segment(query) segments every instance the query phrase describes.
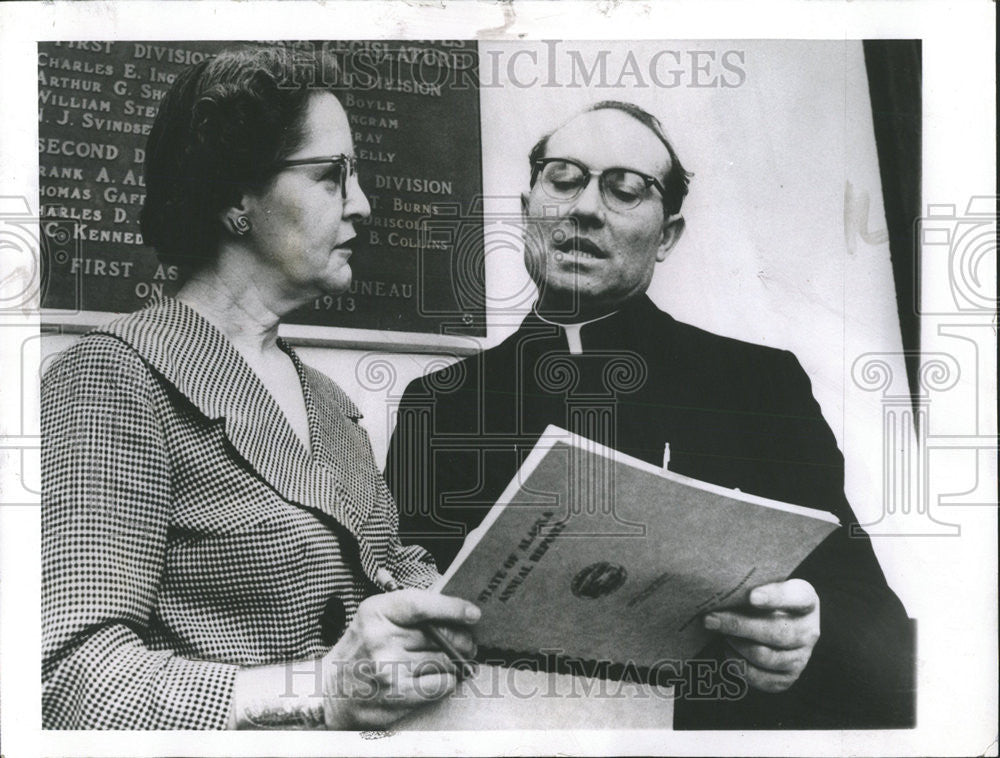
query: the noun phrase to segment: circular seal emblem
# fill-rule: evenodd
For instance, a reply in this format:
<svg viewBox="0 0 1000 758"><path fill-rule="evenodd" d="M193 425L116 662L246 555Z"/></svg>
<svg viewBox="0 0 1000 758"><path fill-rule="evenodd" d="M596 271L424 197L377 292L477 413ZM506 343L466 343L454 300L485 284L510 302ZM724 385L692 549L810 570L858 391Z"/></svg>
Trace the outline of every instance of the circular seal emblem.
<svg viewBox="0 0 1000 758"><path fill-rule="evenodd" d="M623 585L627 577L627 573L624 567L616 564L601 561L590 565L578 572L572 580L571 591L577 597L587 599L595 599L612 593Z"/></svg>

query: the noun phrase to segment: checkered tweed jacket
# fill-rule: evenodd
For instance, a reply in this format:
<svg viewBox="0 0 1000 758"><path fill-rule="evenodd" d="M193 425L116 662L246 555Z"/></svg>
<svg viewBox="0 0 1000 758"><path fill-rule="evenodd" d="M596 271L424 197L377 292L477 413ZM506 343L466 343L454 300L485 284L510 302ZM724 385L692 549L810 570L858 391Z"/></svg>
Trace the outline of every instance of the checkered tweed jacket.
<svg viewBox="0 0 1000 758"><path fill-rule="evenodd" d="M49 728L222 729L229 713L234 677L239 667L315 658L327 651L374 587L375 571L384 566L403 584L426 587L438 575L423 549L399 546L396 507L377 468L356 406L330 379L305 365L283 344L298 370L307 409L312 452L306 451L261 382L221 332L179 301L167 299L92 332L60 356L42 380L42 520L43 726Z"/></svg>

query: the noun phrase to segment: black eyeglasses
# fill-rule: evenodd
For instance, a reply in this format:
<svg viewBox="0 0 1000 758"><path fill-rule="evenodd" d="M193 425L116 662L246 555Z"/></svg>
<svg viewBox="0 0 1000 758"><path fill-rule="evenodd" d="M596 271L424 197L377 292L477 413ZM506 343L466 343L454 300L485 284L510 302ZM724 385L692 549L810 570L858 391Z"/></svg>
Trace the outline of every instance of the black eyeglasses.
<svg viewBox="0 0 1000 758"><path fill-rule="evenodd" d="M573 200L586 188L592 177L597 176L602 197L606 205L615 212L633 209L649 196L650 186L655 188L665 198L665 190L661 182L654 177L634 170L622 168L609 168L602 171L597 171L570 159L553 157L536 160L533 165L532 186L539 181L544 192L555 200L565 202Z"/></svg>
<svg viewBox="0 0 1000 758"><path fill-rule="evenodd" d="M357 158L352 155L340 154L335 156L325 157L311 157L278 161L272 164L272 168L276 171L298 166L309 165L330 165L336 169L337 175L331 178L340 184L343 199L347 200L347 186L350 178L357 174Z"/></svg>

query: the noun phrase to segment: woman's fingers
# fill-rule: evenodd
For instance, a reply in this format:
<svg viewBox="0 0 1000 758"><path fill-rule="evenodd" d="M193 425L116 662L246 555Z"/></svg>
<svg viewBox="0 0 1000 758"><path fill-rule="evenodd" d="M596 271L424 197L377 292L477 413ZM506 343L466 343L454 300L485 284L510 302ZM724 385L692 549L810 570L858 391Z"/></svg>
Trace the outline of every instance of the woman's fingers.
<svg viewBox="0 0 1000 758"><path fill-rule="evenodd" d="M329 700L330 722L354 724L388 723L419 704L444 698L455 689L459 666L425 631L431 623L460 656L470 658L475 654L475 645L467 626L478 620L480 613L476 606L460 599L420 590L401 590L371 597L363 602L344 635L327 656L327 674L324 690Z"/></svg>

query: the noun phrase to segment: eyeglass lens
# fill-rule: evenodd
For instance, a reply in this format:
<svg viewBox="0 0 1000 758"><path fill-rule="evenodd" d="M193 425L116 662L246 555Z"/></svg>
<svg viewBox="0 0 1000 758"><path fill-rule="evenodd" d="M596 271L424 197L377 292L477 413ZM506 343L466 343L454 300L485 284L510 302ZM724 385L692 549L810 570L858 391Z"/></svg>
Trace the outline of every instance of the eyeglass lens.
<svg viewBox="0 0 1000 758"><path fill-rule="evenodd" d="M333 162L333 166L337 172L336 179L340 184L342 196L346 201L347 195L347 186L351 177L356 174L357 167L355 158L349 156L341 156Z"/></svg>
<svg viewBox="0 0 1000 758"><path fill-rule="evenodd" d="M338 156L331 160L330 173L330 178L340 185L343 198L346 200L347 194L347 186L350 178L356 174L357 169L356 160L351 156Z"/></svg>
<svg viewBox="0 0 1000 758"><path fill-rule="evenodd" d="M324 172L323 177L339 184L343 198L347 198L347 186L351 177L357 175L357 160L355 156L340 155L327 158L310 158L294 159L278 162L275 166L281 170L298 166L317 165L327 164L328 168Z"/></svg>
<svg viewBox="0 0 1000 758"><path fill-rule="evenodd" d="M616 168L606 170L600 174L599 185L604 200L610 208L624 210L634 208L647 196L649 191L645 178L636 172L625 169ZM588 185L592 175L582 167L572 162L559 160L546 163L542 169L540 180L546 193L555 199L566 201L574 199Z"/></svg>

